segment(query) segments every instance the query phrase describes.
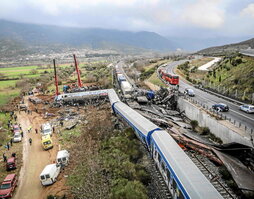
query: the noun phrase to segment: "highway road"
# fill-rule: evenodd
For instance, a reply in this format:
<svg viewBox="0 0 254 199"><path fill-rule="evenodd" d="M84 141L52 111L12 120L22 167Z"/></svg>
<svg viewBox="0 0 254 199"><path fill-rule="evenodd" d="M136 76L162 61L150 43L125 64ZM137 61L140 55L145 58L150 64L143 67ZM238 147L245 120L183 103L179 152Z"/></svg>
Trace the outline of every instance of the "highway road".
<svg viewBox="0 0 254 199"><path fill-rule="evenodd" d="M211 108L213 104L219 103L223 103L228 105L229 107L229 112L223 112L224 115L231 118L236 121L238 125L240 123L239 122L243 125L247 126L247 132L249 133L252 131L249 129L253 129L253 135L254 133L254 114L249 114L239 110L239 105L211 94L208 93L199 89L195 88L189 84L185 81L181 80L180 76L180 80L179 89L182 93L183 92L185 88L189 88L193 89L195 93L195 97L193 97L194 99L203 104ZM166 69L167 72L173 73L173 69L178 65L183 63L188 60L179 60L181 61L177 61L167 64Z"/></svg>

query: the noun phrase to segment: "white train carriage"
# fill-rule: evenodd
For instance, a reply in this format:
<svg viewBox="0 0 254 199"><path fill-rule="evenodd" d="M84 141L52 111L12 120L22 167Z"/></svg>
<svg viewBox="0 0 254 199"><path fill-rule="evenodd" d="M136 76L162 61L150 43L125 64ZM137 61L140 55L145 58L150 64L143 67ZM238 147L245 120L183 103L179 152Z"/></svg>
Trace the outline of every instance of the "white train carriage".
<svg viewBox="0 0 254 199"><path fill-rule="evenodd" d="M134 130L136 134L144 144L147 144L147 142L146 138L149 136L146 136L150 134L155 130L159 130L160 128L150 121L131 108L127 105L121 102L118 102L114 104L113 103L112 107L115 113L121 116Z"/></svg>
<svg viewBox="0 0 254 199"><path fill-rule="evenodd" d="M172 137L165 131L155 131L150 138L150 148L152 156L156 163L168 187L174 198L178 198L180 199L185 198L204 199L221 199L223 198L213 186L192 161L184 152L178 145Z"/></svg>
<svg viewBox="0 0 254 199"><path fill-rule="evenodd" d="M107 91L109 98L111 106L112 105L115 103L120 101L120 100L114 89L108 89Z"/></svg>
<svg viewBox="0 0 254 199"><path fill-rule="evenodd" d="M83 92L69 93L67 93L56 96L55 100L57 101L61 101L65 102L73 100L82 100L88 98L100 96L107 96L108 94L108 90L106 89L102 90L88 91Z"/></svg>

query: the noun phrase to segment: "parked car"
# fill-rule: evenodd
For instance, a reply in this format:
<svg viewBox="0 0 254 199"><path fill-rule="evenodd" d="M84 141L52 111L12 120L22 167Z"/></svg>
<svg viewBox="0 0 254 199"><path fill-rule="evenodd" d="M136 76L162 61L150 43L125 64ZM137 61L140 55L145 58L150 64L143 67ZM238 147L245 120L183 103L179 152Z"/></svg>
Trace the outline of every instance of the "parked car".
<svg viewBox="0 0 254 199"><path fill-rule="evenodd" d="M18 182L16 174L8 174L2 183L0 187L0 198L11 198L15 189L17 185L17 181Z"/></svg>
<svg viewBox="0 0 254 199"><path fill-rule="evenodd" d="M184 92L184 94L186 94L192 97L196 96L195 95L194 91L192 89L188 88L186 88Z"/></svg>
<svg viewBox="0 0 254 199"><path fill-rule="evenodd" d="M46 124L42 124L41 127L41 132L42 136L47 135L52 135L52 128L50 124L51 123L44 123Z"/></svg>
<svg viewBox="0 0 254 199"><path fill-rule="evenodd" d="M61 165L54 164L50 164L46 166L43 170L40 175L40 180L42 185L45 185L43 186L54 184L52 183L56 182L56 180L60 172L61 167L59 166Z"/></svg>
<svg viewBox="0 0 254 199"><path fill-rule="evenodd" d="M26 111L27 110L27 106L25 105L20 105L19 107L21 111Z"/></svg>
<svg viewBox="0 0 254 199"><path fill-rule="evenodd" d="M41 141L43 149L45 150L49 150L49 149L53 148L53 143L51 138L49 134L44 135L42 137L42 141Z"/></svg>
<svg viewBox="0 0 254 199"><path fill-rule="evenodd" d="M14 124L13 127L13 133L16 134L14 133L19 132L19 134L21 130L19 126L20 125Z"/></svg>
<svg viewBox="0 0 254 199"><path fill-rule="evenodd" d="M21 142L22 138L21 133L20 132L16 132L14 135L13 140L13 142Z"/></svg>
<svg viewBox="0 0 254 199"><path fill-rule="evenodd" d="M7 160L6 165L6 169L7 171L16 169L16 158L15 157L11 157Z"/></svg>
<svg viewBox="0 0 254 199"><path fill-rule="evenodd" d="M218 103L218 104L211 105L213 106L211 107L217 111L223 111L224 112L229 111L229 109L228 105L222 103Z"/></svg>
<svg viewBox="0 0 254 199"><path fill-rule="evenodd" d="M60 150L62 151L58 151L56 159L56 163L59 165L63 166L67 166L69 161L69 157L70 155L68 151L66 150Z"/></svg>
<svg viewBox="0 0 254 199"><path fill-rule="evenodd" d="M240 106L240 110L244 111L248 113L254 113L254 105L251 105L245 104Z"/></svg>

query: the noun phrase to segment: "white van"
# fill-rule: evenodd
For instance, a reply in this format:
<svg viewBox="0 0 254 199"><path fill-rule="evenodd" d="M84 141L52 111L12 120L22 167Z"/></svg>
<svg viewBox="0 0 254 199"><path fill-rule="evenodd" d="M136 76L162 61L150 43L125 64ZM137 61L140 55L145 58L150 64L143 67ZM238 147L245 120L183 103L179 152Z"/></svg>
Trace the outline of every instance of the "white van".
<svg viewBox="0 0 254 199"><path fill-rule="evenodd" d="M70 155L68 151L66 150L60 150L62 151L58 151L57 155L56 162L58 165L67 166L69 161L69 157Z"/></svg>
<svg viewBox="0 0 254 199"><path fill-rule="evenodd" d="M56 180L60 172L60 166L59 166L55 164L49 164L51 165L47 165L43 170L40 175L40 180L42 185L45 185L43 186L54 184L52 183L56 182Z"/></svg>
<svg viewBox="0 0 254 199"><path fill-rule="evenodd" d="M21 142L22 138L21 133L19 132L15 132L13 139L13 142Z"/></svg>
<svg viewBox="0 0 254 199"><path fill-rule="evenodd" d="M52 135L52 128L50 124L51 123L44 123L46 124L42 124L41 129L41 133L43 136L46 135Z"/></svg>

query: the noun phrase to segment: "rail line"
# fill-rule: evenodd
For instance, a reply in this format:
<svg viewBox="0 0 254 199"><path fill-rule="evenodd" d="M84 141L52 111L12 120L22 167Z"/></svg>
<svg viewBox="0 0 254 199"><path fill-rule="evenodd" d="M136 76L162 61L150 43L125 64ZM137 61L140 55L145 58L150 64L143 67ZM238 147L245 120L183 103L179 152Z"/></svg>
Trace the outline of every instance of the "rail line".
<svg viewBox="0 0 254 199"><path fill-rule="evenodd" d="M190 151L187 152L187 153L190 158L194 163L206 177L217 190L223 197L225 199L236 199L238 198L226 184L221 182L220 177L220 176L211 171L211 163L208 163L208 160L206 159L202 156Z"/></svg>

